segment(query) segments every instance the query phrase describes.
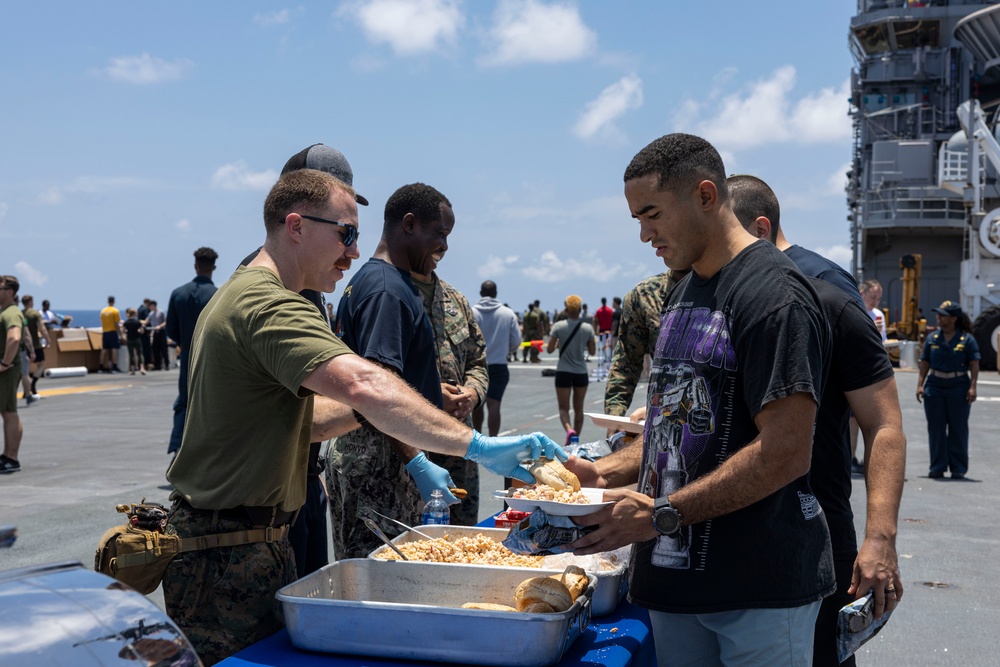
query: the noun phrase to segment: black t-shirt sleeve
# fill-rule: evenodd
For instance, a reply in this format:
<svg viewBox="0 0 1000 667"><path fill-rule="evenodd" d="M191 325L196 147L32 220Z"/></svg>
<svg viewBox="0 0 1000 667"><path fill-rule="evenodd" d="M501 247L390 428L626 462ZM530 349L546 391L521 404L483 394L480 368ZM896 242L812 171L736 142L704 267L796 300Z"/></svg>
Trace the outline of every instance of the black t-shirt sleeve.
<svg viewBox="0 0 1000 667"><path fill-rule="evenodd" d="M744 331L737 339L742 352L739 356L744 366L742 385L751 416L756 416L767 403L799 393L808 393L818 405L822 391L824 346L827 336L823 329L825 325L818 317L818 312L795 302L789 302Z"/></svg>
<svg viewBox="0 0 1000 667"><path fill-rule="evenodd" d="M879 333L872 320L863 309L852 300L845 302L839 316L835 322L830 322L833 329L832 341L835 348L832 358L837 359L838 363L829 369L837 386L844 392L852 391L873 385L895 375Z"/></svg>

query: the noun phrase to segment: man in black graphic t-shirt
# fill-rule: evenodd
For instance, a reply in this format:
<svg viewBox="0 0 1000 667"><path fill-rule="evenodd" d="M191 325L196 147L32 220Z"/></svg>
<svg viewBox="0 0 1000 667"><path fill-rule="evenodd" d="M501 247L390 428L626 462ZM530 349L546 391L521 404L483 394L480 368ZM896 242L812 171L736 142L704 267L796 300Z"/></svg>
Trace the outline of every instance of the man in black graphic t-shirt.
<svg viewBox="0 0 1000 667"><path fill-rule="evenodd" d="M613 488L604 497L617 503L578 522L599 527L573 544L579 554L592 553L632 543L630 600L649 609L660 665L695 663L807 664L812 654L813 628L821 599L834 589L830 541L824 514L808 484L813 427L829 348L829 331L810 284L774 246L751 237L740 225L729 202L722 159L709 143L692 135L674 134L658 139L637 154L625 173L625 194L632 215L640 222L640 239L651 244L670 269L693 269L668 296L653 357L643 442L591 464L571 461L569 465L591 483L620 487L638 480L638 492Z"/></svg>

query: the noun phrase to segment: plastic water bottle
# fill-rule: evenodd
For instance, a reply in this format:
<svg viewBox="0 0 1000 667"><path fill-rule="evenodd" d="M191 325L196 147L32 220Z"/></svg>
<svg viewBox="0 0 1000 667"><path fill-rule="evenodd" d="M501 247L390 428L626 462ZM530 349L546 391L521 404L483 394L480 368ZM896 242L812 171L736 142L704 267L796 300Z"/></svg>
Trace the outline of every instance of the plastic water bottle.
<svg viewBox="0 0 1000 667"><path fill-rule="evenodd" d="M423 509L422 516L422 524L427 525L448 525L450 522L450 511L448 505L443 499L443 495L440 489L436 489L432 491L431 500L426 503Z"/></svg>

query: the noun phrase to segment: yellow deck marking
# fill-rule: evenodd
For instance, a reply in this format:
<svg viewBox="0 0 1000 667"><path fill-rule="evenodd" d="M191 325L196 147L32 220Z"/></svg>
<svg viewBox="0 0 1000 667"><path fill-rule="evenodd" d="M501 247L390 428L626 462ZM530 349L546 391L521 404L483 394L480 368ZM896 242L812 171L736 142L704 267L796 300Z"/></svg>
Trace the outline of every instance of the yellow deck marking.
<svg viewBox="0 0 1000 667"><path fill-rule="evenodd" d="M114 383L116 384L110 384L92 385L69 387L54 389L46 389L38 393L43 397L84 393L124 388L131 386L130 384Z"/></svg>

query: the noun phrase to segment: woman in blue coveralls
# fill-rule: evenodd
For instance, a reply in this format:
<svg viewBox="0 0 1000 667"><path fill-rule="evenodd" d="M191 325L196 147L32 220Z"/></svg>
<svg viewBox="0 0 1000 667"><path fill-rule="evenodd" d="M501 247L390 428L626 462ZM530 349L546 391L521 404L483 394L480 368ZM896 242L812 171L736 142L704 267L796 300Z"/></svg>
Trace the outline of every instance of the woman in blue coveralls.
<svg viewBox="0 0 1000 667"><path fill-rule="evenodd" d="M938 330L926 339L919 362L919 374L916 393L917 402L923 401L928 424L930 463L928 478L943 478L945 470L950 470L951 479L964 479L968 469L968 420L972 404L975 400L980 354L976 340L972 334L969 320L959 305L947 300L934 310L937 317Z"/></svg>

